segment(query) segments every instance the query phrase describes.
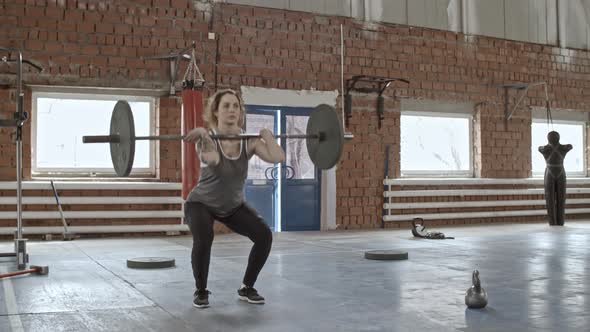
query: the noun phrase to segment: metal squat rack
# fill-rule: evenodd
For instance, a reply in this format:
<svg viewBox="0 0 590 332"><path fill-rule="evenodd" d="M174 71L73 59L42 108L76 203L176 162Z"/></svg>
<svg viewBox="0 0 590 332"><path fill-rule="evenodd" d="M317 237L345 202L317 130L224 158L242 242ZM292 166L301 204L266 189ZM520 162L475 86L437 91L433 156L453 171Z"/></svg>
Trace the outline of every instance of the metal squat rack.
<svg viewBox="0 0 590 332"><path fill-rule="evenodd" d="M0 253L0 257L15 257L17 262L17 269L21 270L25 269L28 262L28 255L26 251L26 241L28 240L23 238L22 223L22 152L23 154L22 133L24 124L28 118L28 113L24 111L24 93L22 87L22 66L24 62L40 71L43 69L32 62L23 59L22 52L18 49L0 47L0 51L17 54L17 59L10 59L7 55L0 58L1 62L16 62L17 66L16 79L16 87L17 91L16 102L16 111L12 119L0 119L0 128L7 127L12 128L16 128L16 153L17 189L17 226L15 234L15 248L13 253Z"/></svg>

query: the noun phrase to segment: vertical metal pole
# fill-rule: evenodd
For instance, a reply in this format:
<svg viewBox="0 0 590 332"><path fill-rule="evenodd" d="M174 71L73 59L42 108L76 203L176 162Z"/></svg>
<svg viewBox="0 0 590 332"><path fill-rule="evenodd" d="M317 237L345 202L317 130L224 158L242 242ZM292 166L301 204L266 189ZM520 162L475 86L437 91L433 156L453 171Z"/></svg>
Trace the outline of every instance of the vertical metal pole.
<svg viewBox="0 0 590 332"><path fill-rule="evenodd" d="M17 140L17 154L16 159L17 166L16 164L17 170L17 196L18 200L17 205L17 238L22 238L22 183L21 179L22 175L21 169L22 165L22 142Z"/></svg>
<svg viewBox="0 0 590 332"><path fill-rule="evenodd" d="M384 171L384 180L388 180L389 178L389 164L390 146L388 143L386 146L385 158ZM387 209L383 208L382 210L381 227L383 230L385 227L385 223L384 218L387 213ZM388 197L389 198L384 198L384 202L390 203L390 198ZM388 185L383 185L383 188L384 192L388 190L387 189Z"/></svg>
<svg viewBox="0 0 590 332"><path fill-rule="evenodd" d="M178 65L179 60L178 62L179 57L174 58L176 59L170 59L170 78L171 76L170 83L170 95L175 95L175 86L176 76L176 72Z"/></svg>
<svg viewBox="0 0 590 332"><path fill-rule="evenodd" d="M556 0L556 19L557 25L556 23L557 37L557 41L556 46L559 47L565 47L565 45L563 46L561 45L561 41L566 39L561 37L561 33L563 29L561 29L560 25L561 25L560 8L560 0Z"/></svg>
<svg viewBox="0 0 590 332"><path fill-rule="evenodd" d="M509 115L509 103L508 88L506 87L504 87L504 106L505 116L505 120L507 120Z"/></svg>
<svg viewBox="0 0 590 332"><path fill-rule="evenodd" d="M16 130L16 151L17 201L17 239L15 240L17 267L20 270L25 269L27 264L26 245L26 240L22 238L22 135L24 99L24 95L22 89L22 61L23 63L22 53L18 50L17 73L17 112L15 116L18 117L18 122Z"/></svg>
<svg viewBox="0 0 590 332"><path fill-rule="evenodd" d="M16 155L17 180L17 195L18 199L17 206L17 238L22 239L22 184L21 180L22 174L21 175L22 168L22 125L20 122L17 127L16 139L16 143L17 147ZM24 99L22 95L22 54L19 50L18 54L17 69L17 113L19 117L22 113L23 107L22 103Z"/></svg>
<svg viewBox="0 0 590 332"><path fill-rule="evenodd" d="M346 132L345 119L346 119L345 108L345 104L344 93L345 95L344 86L344 43L343 28L343 24L340 25L341 43L341 98L342 116L343 126L344 132Z"/></svg>

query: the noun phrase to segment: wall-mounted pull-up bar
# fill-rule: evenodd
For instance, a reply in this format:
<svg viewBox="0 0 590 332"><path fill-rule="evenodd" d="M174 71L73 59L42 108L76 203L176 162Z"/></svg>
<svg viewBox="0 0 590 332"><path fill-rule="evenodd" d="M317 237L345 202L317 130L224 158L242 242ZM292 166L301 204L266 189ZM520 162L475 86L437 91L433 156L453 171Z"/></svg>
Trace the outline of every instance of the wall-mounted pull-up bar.
<svg viewBox="0 0 590 332"><path fill-rule="evenodd" d="M396 81L400 81L409 84L408 80L400 78L392 78L362 75L358 75L346 80L345 103L346 126L348 126L348 121L352 114L352 97L349 92L354 91L364 93L378 93L376 110L378 114L378 128L381 128L381 122L385 116L383 115L384 109L384 99L382 95L385 90L390 86L390 84Z"/></svg>

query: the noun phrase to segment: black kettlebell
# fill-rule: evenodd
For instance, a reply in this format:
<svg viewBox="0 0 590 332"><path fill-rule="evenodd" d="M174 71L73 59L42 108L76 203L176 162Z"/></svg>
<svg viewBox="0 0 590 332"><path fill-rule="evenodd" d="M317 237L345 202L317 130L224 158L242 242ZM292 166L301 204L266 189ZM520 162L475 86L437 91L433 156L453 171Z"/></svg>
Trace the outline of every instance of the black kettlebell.
<svg viewBox="0 0 590 332"><path fill-rule="evenodd" d="M472 281L473 285L467 290L465 297L465 304L470 308L475 309L479 309L483 308L487 305L488 301L487 293L481 286L479 275L479 270L474 270L472 277Z"/></svg>

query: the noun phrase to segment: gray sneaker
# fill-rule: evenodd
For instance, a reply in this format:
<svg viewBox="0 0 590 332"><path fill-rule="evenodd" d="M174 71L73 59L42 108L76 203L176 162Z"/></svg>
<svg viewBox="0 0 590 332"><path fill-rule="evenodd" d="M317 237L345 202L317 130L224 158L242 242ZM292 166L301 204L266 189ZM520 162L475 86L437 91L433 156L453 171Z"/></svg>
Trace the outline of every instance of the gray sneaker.
<svg viewBox="0 0 590 332"><path fill-rule="evenodd" d="M264 297L260 296L255 288L251 287L243 287L238 290L238 292L239 298L250 303L257 304L263 304L266 302L265 301Z"/></svg>
<svg viewBox="0 0 590 332"><path fill-rule="evenodd" d="M211 292L205 289L206 290L199 290L195 291L194 296L193 302L193 306L199 308L204 308L209 307L208 295L212 293Z"/></svg>

